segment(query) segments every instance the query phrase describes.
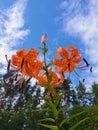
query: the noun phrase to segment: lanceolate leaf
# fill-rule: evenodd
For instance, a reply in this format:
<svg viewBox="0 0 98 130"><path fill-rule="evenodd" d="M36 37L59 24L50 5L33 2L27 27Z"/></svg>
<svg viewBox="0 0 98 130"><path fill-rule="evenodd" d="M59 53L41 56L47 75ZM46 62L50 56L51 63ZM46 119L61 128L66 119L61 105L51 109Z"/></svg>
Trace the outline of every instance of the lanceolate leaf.
<svg viewBox="0 0 98 130"><path fill-rule="evenodd" d="M67 118L65 118L65 120L64 118L60 124L60 127L62 127L62 126L67 120Z"/></svg>
<svg viewBox="0 0 98 130"><path fill-rule="evenodd" d="M47 121L54 122L56 121L52 118L46 118L44 119L39 120L42 121Z"/></svg>
<svg viewBox="0 0 98 130"><path fill-rule="evenodd" d="M59 104L62 97L65 93L67 91L62 91L64 92L60 93L60 95L56 98L55 103L56 106Z"/></svg>
<svg viewBox="0 0 98 130"><path fill-rule="evenodd" d="M58 111L58 113L62 112L62 111L66 110L66 106L62 106Z"/></svg>
<svg viewBox="0 0 98 130"><path fill-rule="evenodd" d="M88 117L84 119L83 119L70 128L69 130L76 130L76 126L77 127L83 123L90 118L88 118Z"/></svg>
<svg viewBox="0 0 98 130"><path fill-rule="evenodd" d="M52 130L58 130L57 126L50 125L38 123L38 125L48 128L50 128Z"/></svg>
<svg viewBox="0 0 98 130"><path fill-rule="evenodd" d="M60 95L56 98L55 103L56 106L59 104L62 97L62 95Z"/></svg>
<svg viewBox="0 0 98 130"><path fill-rule="evenodd" d="M66 121L76 117L84 113L84 111L79 113L78 113L68 118L63 119L61 123L60 122L60 127L62 127L62 126Z"/></svg>
<svg viewBox="0 0 98 130"><path fill-rule="evenodd" d="M48 48L47 47L43 48L40 47L39 49L41 50L44 55L48 50Z"/></svg>
<svg viewBox="0 0 98 130"><path fill-rule="evenodd" d="M49 109L35 109L37 110L33 110L33 112L37 112L44 111L52 111Z"/></svg>
<svg viewBox="0 0 98 130"><path fill-rule="evenodd" d="M79 116L85 112L83 111L81 112L80 112L69 117L69 119L75 118L75 117Z"/></svg>
<svg viewBox="0 0 98 130"><path fill-rule="evenodd" d="M51 106L54 118L57 119L58 117L58 112L56 107L55 104L54 105L51 101L50 103L50 107Z"/></svg>
<svg viewBox="0 0 98 130"><path fill-rule="evenodd" d="M53 61L51 61L47 66L47 68L51 66L53 63Z"/></svg>

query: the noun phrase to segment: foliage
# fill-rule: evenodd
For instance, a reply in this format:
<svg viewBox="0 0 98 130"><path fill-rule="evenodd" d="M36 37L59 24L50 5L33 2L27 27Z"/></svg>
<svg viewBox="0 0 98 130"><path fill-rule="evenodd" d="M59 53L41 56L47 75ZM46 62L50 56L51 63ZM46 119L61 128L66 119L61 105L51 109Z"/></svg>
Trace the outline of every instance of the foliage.
<svg viewBox="0 0 98 130"><path fill-rule="evenodd" d="M41 93L41 90L37 86L36 84L33 88L31 85L28 89L25 89L24 83L21 90L18 89L20 88L15 89L11 84L8 84L8 86L5 86L2 81L0 85L1 86L0 88L2 88L6 87L6 91L5 96L6 94L6 100L9 96L10 97L8 101L4 102L4 106L3 104L0 111L0 130L10 129L12 130L16 129L17 130L19 129L32 130L30 129L39 130L43 129L42 124L47 124L48 123L52 125L55 125L55 122L53 116L51 112L51 108L48 102L43 102L43 98L42 100L41 97L42 97ZM62 130L66 128L66 130L71 130L69 129L78 130L83 130L81 129L88 130L97 130L98 126L98 105L97 101L95 101L97 95L95 90L97 89L97 85L95 82L92 86L92 91L90 92L82 91L82 88L80 87L81 83L79 83L77 91L69 90L72 92L69 92L65 86L65 84L60 86L59 88L55 88L61 93L63 91L65 91L63 95L58 96L57 100L54 100L58 110L57 111L57 113L53 104L52 108L54 112L54 118L56 114L59 113L59 121L61 122L60 125ZM20 95L13 107L12 106L14 99L9 105L10 98L15 96L16 98L16 94L17 92L19 96ZM66 106L67 102L72 105L73 103L73 107L71 109L69 105L67 106ZM3 102L4 97L2 95L3 91L0 95L0 96ZM43 104L39 106L39 102L40 104L42 102L44 103ZM91 100L91 105L89 105L89 101ZM88 104L86 101L86 103L83 101L88 100ZM68 107L67 112L66 114L66 107ZM44 100L48 100L46 96ZM69 96L69 98L67 96L67 91ZM48 129L48 125L47 128L44 127L44 129ZM70 97L70 100L67 100L67 97L69 99ZM86 95L83 98L82 96ZM84 87L86 86L81 86ZM66 99L65 96L66 94ZM63 117L62 115L63 112Z"/></svg>

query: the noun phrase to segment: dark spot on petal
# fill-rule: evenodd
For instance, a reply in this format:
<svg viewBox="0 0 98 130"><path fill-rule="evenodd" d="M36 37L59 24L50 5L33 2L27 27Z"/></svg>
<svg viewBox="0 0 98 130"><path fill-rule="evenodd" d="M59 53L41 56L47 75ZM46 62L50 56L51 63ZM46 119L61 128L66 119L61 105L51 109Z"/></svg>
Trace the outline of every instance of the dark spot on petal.
<svg viewBox="0 0 98 130"><path fill-rule="evenodd" d="M24 63L24 59L23 57L21 64L21 70L22 68Z"/></svg>

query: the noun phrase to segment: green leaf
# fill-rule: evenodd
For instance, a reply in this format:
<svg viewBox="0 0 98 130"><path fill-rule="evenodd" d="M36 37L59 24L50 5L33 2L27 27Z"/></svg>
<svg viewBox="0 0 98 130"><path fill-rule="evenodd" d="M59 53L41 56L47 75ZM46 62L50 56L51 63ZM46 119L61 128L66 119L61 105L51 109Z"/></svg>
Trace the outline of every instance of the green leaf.
<svg viewBox="0 0 98 130"><path fill-rule="evenodd" d="M37 112L44 111L52 111L49 109L36 109L38 110L33 110L33 112Z"/></svg>
<svg viewBox="0 0 98 130"><path fill-rule="evenodd" d="M69 119L69 120L78 116L79 116L84 113L84 111L76 114L75 114L72 116L68 118L62 120L61 124L60 122L60 126L61 128L63 124Z"/></svg>
<svg viewBox="0 0 98 130"><path fill-rule="evenodd" d="M64 118L60 124L60 127L62 127L62 126L67 120L67 118L65 118L65 120Z"/></svg>
<svg viewBox="0 0 98 130"><path fill-rule="evenodd" d="M58 112L56 107L55 104L54 104L51 102L49 102L52 109L53 115L56 120L58 117Z"/></svg>
<svg viewBox="0 0 98 130"><path fill-rule="evenodd" d="M41 48L39 48L44 55L48 50L48 48L47 47L43 48L39 47Z"/></svg>
<svg viewBox="0 0 98 130"><path fill-rule="evenodd" d="M60 93L60 95L56 98L55 103L56 107L58 105L62 97L65 93L67 91L62 91L64 92Z"/></svg>
<svg viewBox="0 0 98 130"><path fill-rule="evenodd" d="M56 121L52 118L47 118L39 120L40 121L47 121L54 122Z"/></svg>
<svg viewBox="0 0 98 130"><path fill-rule="evenodd" d="M89 119L88 117L80 121L70 128L69 130L75 130L75 128L82 124L84 122Z"/></svg>
<svg viewBox="0 0 98 130"><path fill-rule="evenodd" d="M47 53L48 50L47 46L44 50L44 54Z"/></svg>
<svg viewBox="0 0 98 130"><path fill-rule="evenodd" d="M62 97L62 95L60 95L56 98L55 103L56 106L59 104Z"/></svg>
<svg viewBox="0 0 98 130"><path fill-rule="evenodd" d="M51 61L47 66L47 68L51 66L52 64L53 66L53 61Z"/></svg>
<svg viewBox="0 0 98 130"><path fill-rule="evenodd" d="M81 112L80 112L69 117L69 119L71 119L75 117L79 116L84 113L86 112L83 111Z"/></svg>
<svg viewBox="0 0 98 130"><path fill-rule="evenodd" d="M39 48L41 51L45 48L40 47Z"/></svg>
<svg viewBox="0 0 98 130"><path fill-rule="evenodd" d="M66 107L67 106L63 106L58 110L58 114L59 113L65 109Z"/></svg>
<svg viewBox="0 0 98 130"><path fill-rule="evenodd" d="M52 80L53 73L49 75L48 78L48 79L49 84Z"/></svg>
<svg viewBox="0 0 98 130"><path fill-rule="evenodd" d="M50 128L52 130L58 130L57 126L50 125L38 123L38 125L48 128Z"/></svg>

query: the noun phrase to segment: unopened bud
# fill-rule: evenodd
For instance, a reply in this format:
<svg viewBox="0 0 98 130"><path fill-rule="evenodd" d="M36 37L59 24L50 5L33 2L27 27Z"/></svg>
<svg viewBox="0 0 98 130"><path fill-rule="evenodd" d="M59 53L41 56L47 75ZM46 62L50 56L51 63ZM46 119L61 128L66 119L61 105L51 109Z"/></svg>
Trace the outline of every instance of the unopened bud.
<svg viewBox="0 0 98 130"><path fill-rule="evenodd" d="M43 34L41 38L41 42L42 44L46 44L46 43L48 39L47 34Z"/></svg>

